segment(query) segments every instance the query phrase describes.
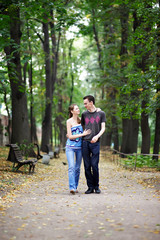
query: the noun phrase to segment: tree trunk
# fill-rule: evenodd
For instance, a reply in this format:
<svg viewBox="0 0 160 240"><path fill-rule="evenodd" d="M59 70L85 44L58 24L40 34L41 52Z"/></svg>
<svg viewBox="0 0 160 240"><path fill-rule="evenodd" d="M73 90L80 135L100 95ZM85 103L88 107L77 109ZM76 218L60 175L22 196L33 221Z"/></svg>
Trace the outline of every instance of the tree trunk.
<svg viewBox="0 0 160 240"><path fill-rule="evenodd" d="M31 133L31 142L35 141L34 140L33 133L33 93L32 89L33 85L32 76L32 55L31 58L31 62L29 66L29 80L30 94L30 100L31 98L30 103L30 125L31 131L30 129Z"/></svg>
<svg viewBox="0 0 160 240"><path fill-rule="evenodd" d="M121 78L122 84L127 84L127 79L125 76L125 75L124 71L127 66L127 60L128 52L127 48L128 34L128 25L129 11L127 5L123 4L121 4L120 7L120 13L121 31L121 48L120 52L121 62L121 66L122 80ZM122 135L121 152L124 153L130 153L130 148L128 143L129 139L131 133L130 132L131 119L129 117L127 118L122 118ZM124 95L120 93L120 101L121 107L125 109L125 105L128 100L126 95Z"/></svg>
<svg viewBox="0 0 160 240"><path fill-rule="evenodd" d="M155 133L154 142L154 146L153 153L155 154L159 154L160 140L160 96L159 98L160 94L160 84L158 83L160 78L160 73L159 75L160 69L160 24L158 24L157 27L157 74L156 78L157 82L157 99L156 97L157 103L156 116ZM158 161L158 156L155 156L152 158ZM159 1L159 9L160 7L160 0Z"/></svg>
<svg viewBox="0 0 160 240"><path fill-rule="evenodd" d="M128 27L129 11L128 6L126 4L122 4L120 7L120 14L121 30L121 48L120 53L121 59L123 59L124 60L121 65L121 67L123 67L127 66L126 58L128 54L127 48L128 34Z"/></svg>
<svg viewBox="0 0 160 240"><path fill-rule="evenodd" d="M137 152L138 138L139 125L139 121L135 119L123 119L122 124L123 130L122 141L121 152L124 153L135 153Z"/></svg>
<svg viewBox="0 0 160 240"><path fill-rule="evenodd" d="M74 78L72 66L72 47L74 39L71 39L70 42L69 50L69 54L67 55L69 55L69 59L71 72L71 90L70 93L71 91L70 96L70 106L72 103L74 88Z"/></svg>
<svg viewBox="0 0 160 240"><path fill-rule="evenodd" d="M142 103L142 107L141 122L141 126L142 138L142 142L141 153L145 154L149 154L150 152L150 130L148 120L148 114L145 113L146 105L146 103L143 99Z"/></svg>
<svg viewBox="0 0 160 240"><path fill-rule="evenodd" d="M141 120L141 126L142 138L142 142L141 153L148 154L150 153L150 136L149 121L149 117L147 113L146 112L146 107L148 102L147 98L144 100L142 100L141 109L142 107ZM144 40L143 43L138 44L140 45L135 45L134 49L135 55L141 56L143 57L137 59L136 63L137 67L143 71L145 73L149 69L148 65L149 61L149 56L150 58L151 51L147 49L144 54L142 52L146 46ZM142 28L143 22L147 21L142 16L139 18L138 19L137 14L136 10L133 14L134 20L134 25L133 23L134 30L135 32L137 28L141 26ZM148 37L151 29L151 27L148 23L146 28L145 26L145 30L147 34L148 31ZM147 78L146 83L143 84L143 92L147 92L148 91L145 86L146 85L148 84L148 80ZM152 8L152 6L148 2L145 6L146 10L148 8ZM147 35L146 37L146 43L147 41Z"/></svg>
<svg viewBox="0 0 160 240"><path fill-rule="evenodd" d="M32 118L33 124L33 129L32 138L34 143L38 143L37 132L36 121L35 117Z"/></svg>
<svg viewBox="0 0 160 240"><path fill-rule="evenodd" d="M55 84L57 80L57 69L58 59L59 49L61 36L61 32L60 29L57 35L57 41L56 38L56 32L54 24L54 20L55 22L53 11L51 11L51 17L52 21L50 23L51 33L52 49L52 57L51 55L52 63L51 61L52 65L51 79L52 81L52 93L54 92Z"/></svg>
<svg viewBox="0 0 160 240"><path fill-rule="evenodd" d="M64 124L64 119L62 115L63 114L59 114L59 115L56 120L57 120L57 124L59 128L59 133L60 147L64 147L66 142L66 126ZM62 104L62 100L61 95L58 103L58 113L62 113L63 111Z"/></svg>
<svg viewBox="0 0 160 240"><path fill-rule="evenodd" d="M98 60L99 66L102 71L103 68L102 57L102 53L101 46L99 41L98 32L96 27L95 18L95 11L93 8L92 11L93 19L92 17L93 24L93 28L94 38L96 43L98 54Z"/></svg>
<svg viewBox="0 0 160 240"><path fill-rule="evenodd" d="M30 129L31 135L31 142L39 143L38 142L36 130L36 120L34 116L34 110L33 108L34 104L33 91L32 87L33 89L33 72L32 55L32 49L30 40L28 44L30 55L30 62L28 71L29 79L30 96L30 125L31 131ZM27 34L29 40L30 38L30 30L29 32L28 21L27 24Z"/></svg>
<svg viewBox="0 0 160 240"><path fill-rule="evenodd" d="M13 5L8 7L8 14L10 17L10 37L12 41L10 45L10 46L5 48L5 52L7 57L8 72L11 88L12 110L12 126L11 143L22 143L25 139L25 141L30 142L30 131L28 119L27 101L25 89L25 86L22 80L21 70L20 53L20 41L21 37L20 24L20 11L18 6Z"/></svg>
<svg viewBox="0 0 160 240"><path fill-rule="evenodd" d="M129 151L128 146L128 142L129 136L128 138L129 134L129 126L130 120L128 119L122 119L122 130L123 128L122 137L121 152L124 153L128 153Z"/></svg>
<svg viewBox="0 0 160 240"><path fill-rule="evenodd" d="M130 153L137 153L138 141L139 124L139 120L137 119L131 119L130 122L130 135L128 141L129 139L129 149Z"/></svg>
<svg viewBox="0 0 160 240"><path fill-rule="evenodd" d="M107 146L111 147L112 139L112 131L110 131L112 130L108 131L101 136L103 137L104 134L106 135L106 141L105 146Z"/></svg>
<svg viewBox="0 0 160 240"><path fill-rule="evenodd" d="M114 116L112 116L112 136L114 145L114 149L118 151L119 151L119 140L118 129L118 125L117 118Z"/></svg>
<svg viewBox="0 0 160 240"><path fill-rule="evenodd" d="M52 94L51 99L53 99L53 95L55 87L55 83L57 82L57 69L58 61L59 47L61 34L60 30L58 34L58 38L56 41L56 34L54 22L55 21L54 18L53 10L52 9L50 13L52 21L50 22L51 36L52 47L51 64L51 74ZM51 142L52 144L53 140L52 127L52 120L51 122L50 129L51 135L50 133Z"/></svg>
<svg viewBox="0 0 160 240"><path fill-rule="evenodd" d="M49 38L49 34L48 23L43 23L44 42L43 44L45 55L45 65L46 83L45 81L46 87L46 100L45 113L42 125L42 135L41 150L45 152L47 151L47 149L46 145L48 145L50 141L50 137L51 133L50 134L51 128L52 110L52 89L51 74L50 57Z"/></svg>
<svg viewBox="0 0 160 240"><path fill-rule="evenodd" d="M156 110L156 117L155 132L154 145L153 154L159 154L160 138L160 108ZM158 156L153 156L153 160L154 159L158 161Z"/></svg>
<svg viewBox="0 0 160 240"><path fill-rule="evenodd" d="M108 93L107 97L109 97L109 101L111 102L110 104L112 109L111 109L110 113L111 112L112 129L112 136L114 147L115 150L119 151L119 142L118 127L118 123L116 115L116 112L117 108L115 103L116 101L116 95L117 91L114 87L110 87L109 89L108 87Z"/></svg>

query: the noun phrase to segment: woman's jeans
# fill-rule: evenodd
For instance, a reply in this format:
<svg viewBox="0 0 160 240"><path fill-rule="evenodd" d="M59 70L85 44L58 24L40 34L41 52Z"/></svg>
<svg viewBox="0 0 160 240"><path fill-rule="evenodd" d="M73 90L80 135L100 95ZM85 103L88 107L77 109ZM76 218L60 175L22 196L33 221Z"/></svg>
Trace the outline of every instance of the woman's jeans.
<svg viewBox="0 0 160 240"><path fill-rule="evenodd" d="M80 175L80 170L82 159L82 150L80 149L74 149L67 147L66 148L66 153L68 164L68 168L69 184L69 189L71 190L75 190L77 189Z"/></svg>
<svg viewBox="0 0 160 240"><path fill-rule="evenodd" d="M91 188L95 189L99 187L99 167L98 169L99 161L100 143L101 142L91 143L88 141L83 140L82 145L82 153L84 162L85 174L87 182L88 187Z"/></svg>

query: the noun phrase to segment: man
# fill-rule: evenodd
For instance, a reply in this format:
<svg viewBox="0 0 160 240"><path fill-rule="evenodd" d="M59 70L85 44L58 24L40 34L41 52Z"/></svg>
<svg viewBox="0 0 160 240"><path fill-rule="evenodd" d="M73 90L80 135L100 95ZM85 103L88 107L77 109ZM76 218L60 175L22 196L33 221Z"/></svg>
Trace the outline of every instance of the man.
<svg viewBox="0 0 160 240"><path fill-rule="evenodd" d="M84 107L88 110L83 113L82 114L81 123L84 129L91 129L91 133L88 135L83 137L82 148L82 154L84 162L85 174L87 182L88 188L88 189L85 193L85 194L89 194L94 192L99 194L101 192L99 188L99 170L98 166L99 162L100 144L99 140L100 140L101 135L104 133L105 129L105 124L106 120L105 113L102 111L97 111L96 107L95 106L95 100L93 96L92 95L88 95L83 98L84 102Z"/></svg>

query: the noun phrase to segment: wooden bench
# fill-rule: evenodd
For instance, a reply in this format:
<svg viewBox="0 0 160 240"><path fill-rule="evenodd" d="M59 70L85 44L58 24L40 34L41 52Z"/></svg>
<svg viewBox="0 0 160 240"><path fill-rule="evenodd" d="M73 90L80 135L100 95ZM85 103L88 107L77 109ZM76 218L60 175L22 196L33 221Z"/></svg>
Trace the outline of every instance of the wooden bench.
<svg viewBox="0 0 160 240"><path fill-rule="evenodd" d="M13 166L17 172L18 170L18 169L24 165L29 165L29 173L33 173L35 168L35 164L37 163L37 159L32 159L26 160L28 159L23 159L22 153L20 149L17 144L8 144L5 146L10 147L9 155L8 156L7 161L13 162Z"/></svg>
<svg viewBox="0 0 160 240"><path fill-rule="evenodd" d="M32 147L29 152L29 157L33 157L38 159L36 160L39 160L44 157L40 154L40 148L38 144L36 143L33 144L37 147L37 154Z"/></svg>

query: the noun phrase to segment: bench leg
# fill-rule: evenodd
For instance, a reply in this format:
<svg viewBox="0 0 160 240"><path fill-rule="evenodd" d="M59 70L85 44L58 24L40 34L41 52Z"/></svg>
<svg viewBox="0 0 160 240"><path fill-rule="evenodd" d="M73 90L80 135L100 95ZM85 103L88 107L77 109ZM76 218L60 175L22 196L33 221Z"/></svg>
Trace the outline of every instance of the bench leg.
<svg viewBox="0 0 160 240"><path fill-rule="evenodd" d="M31 173L31 171L34 172L34 167L36 166L32 166L35 164L31 163L29 165L29 173ZM21 164L19 162L15 168L16 171L18 171L20 167L24 166L22 165L27 165L25 164Z"/></svg>
<svg viewBox="0 0 160 240"><path fill-rule="evenodd" d="M34 174L35 165L36 164L33 164L32 171Z"/></svg>
<svg viewBox="0 0 160 240"><path fill-rule="evenodd" d="M34 163L30 163L29 169L29 173L34 173L35 165Z"/></svg>
<svg viewBox="0 0 160 240"><path fill-rule="evenodd" d="M18 163L15 167L15 162L13 165L13 169L14 167L15 171L18 171L20 167L24 166L22 165L27 165L28 164L29 166L29 173L34 173L35 165L37 163L31 162L30 163Z"/></svg>
<svg viewBox="0 0 160 240"><path fill-rule="evenodd" d="M18 163L16 167L14 163L14 166L15 170L18 171L18 170L23 164Z"/></svg>

